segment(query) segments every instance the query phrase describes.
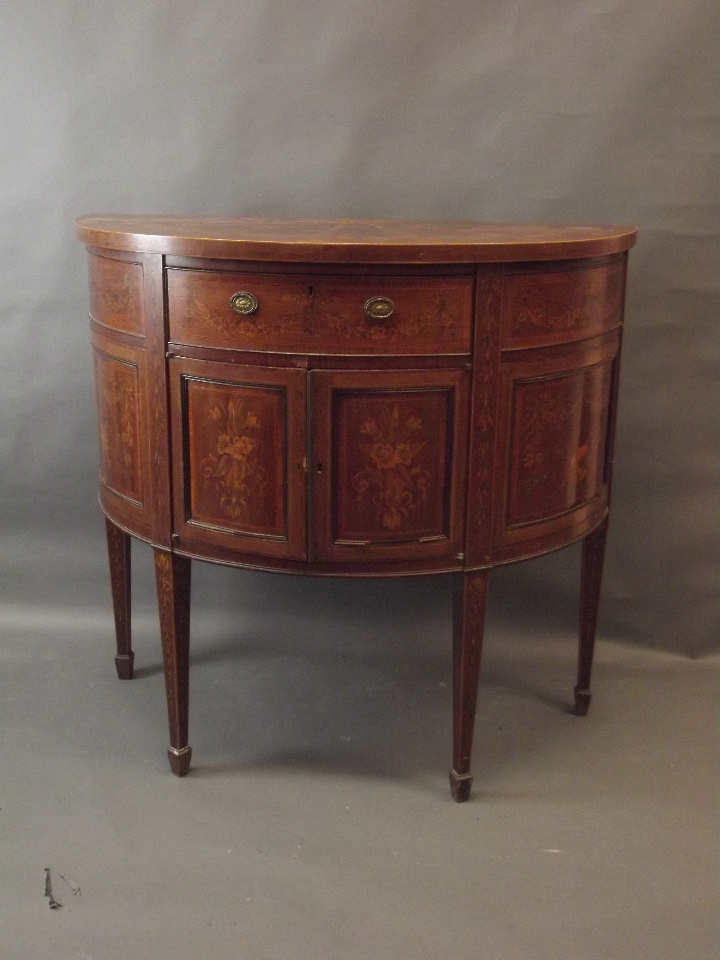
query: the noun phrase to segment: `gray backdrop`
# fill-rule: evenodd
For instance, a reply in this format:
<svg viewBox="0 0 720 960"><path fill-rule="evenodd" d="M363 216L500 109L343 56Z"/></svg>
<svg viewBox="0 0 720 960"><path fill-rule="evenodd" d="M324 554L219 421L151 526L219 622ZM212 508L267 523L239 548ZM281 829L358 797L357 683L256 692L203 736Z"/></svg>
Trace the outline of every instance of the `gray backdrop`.
<svg viewBox="0 0 720 960"><path fill-rule="evenodd" d="M717 85L716 0L448 0L193 0L4 0L0 14L0 184L2 363L1 401L2 615L23 623L97 616L105 637L109 622L102 525L95 501L96 441L88 334L84 252L73 236L73 217L89 211L639 223L640 244L631 255L614 507L602 613L603 634L697 655L718 644L718 546L717 275L718 182L712 178ZM272 603L300 613L309 596L319 617L362 616L367 603L363 584L303 581L197 566L196 602L232 610ZM575 616L578 550L573 548L549 558L496 573L493 602L502 617L532 619ZM437 579L370 586L377 608L416 601L422 614L447 613L447 582ZM138 600L151 608L144 565Z"/></svg>

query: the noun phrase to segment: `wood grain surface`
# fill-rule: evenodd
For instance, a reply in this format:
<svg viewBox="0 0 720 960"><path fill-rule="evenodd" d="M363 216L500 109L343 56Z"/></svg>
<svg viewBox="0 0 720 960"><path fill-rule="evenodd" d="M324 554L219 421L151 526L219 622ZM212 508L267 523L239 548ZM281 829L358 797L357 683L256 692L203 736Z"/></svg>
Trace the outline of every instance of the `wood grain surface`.
<svg viewBox="0 0 720 960"><path fill-rule="evenodd" d="M383 220L238 218L220 217L205 218L129 215L88 215L76 219L77 236L87 246L181 256L222 257L252 260L339 262L471 263L567 259L597 256L625 251L634 245L638 228L628 225L562 225Z"/></svg>

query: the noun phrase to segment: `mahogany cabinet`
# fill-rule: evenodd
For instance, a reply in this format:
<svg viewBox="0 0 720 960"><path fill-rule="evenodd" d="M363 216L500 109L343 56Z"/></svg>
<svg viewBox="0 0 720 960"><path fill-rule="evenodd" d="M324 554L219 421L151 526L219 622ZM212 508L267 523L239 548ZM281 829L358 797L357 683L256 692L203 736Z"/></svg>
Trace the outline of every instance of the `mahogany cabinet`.
<svg viewBox="0 0 720 960"><path fill-rule="evenodd" d="M131 678L134 658L130 634L130 536L154 546L170 733L169 760L175 774L188 773L191 752L188 742L190 563L198 559L255 569L330 576L454 575L452 795L460 802L470 797L470 763L489 573L494 565L529 558L583 539L579 655L575 712L587 713L609 499L627 252L635 242L636 228L382 221L90 216L77 220L78 237L88 246L91 320L100 434L100 499L106 518L120 678Z"/></svg>

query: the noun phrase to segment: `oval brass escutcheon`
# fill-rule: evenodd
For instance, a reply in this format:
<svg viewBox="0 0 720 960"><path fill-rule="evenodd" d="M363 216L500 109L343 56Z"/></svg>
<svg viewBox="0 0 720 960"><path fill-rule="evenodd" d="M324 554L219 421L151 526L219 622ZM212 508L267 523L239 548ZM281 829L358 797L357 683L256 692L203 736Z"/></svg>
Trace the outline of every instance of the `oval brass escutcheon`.
<svg viewBox="0 0 720 960"><path fill-rule="evenodd" d="M236 293L231 297L230 302L232 309L238 313L244 315L248 315L253 313L259 308L259 301L252 293L241 291Z"/></svg>
<svg viewBox="0 0 720 960"><path fill-rule="evenodd" d="M369 319L378 320L383 320L391 317L395 309L395 303L388 297L379 296L373 297L367 300L364 308L365 314Z"/></svg>

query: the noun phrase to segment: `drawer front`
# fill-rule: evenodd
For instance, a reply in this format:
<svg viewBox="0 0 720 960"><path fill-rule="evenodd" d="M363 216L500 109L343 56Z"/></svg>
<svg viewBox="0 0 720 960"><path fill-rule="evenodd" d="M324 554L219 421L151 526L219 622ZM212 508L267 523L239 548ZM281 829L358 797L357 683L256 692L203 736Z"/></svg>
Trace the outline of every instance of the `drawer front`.
<svg viewBox="0 0 720 960"><path fill-rule="evenodd" d="M587 262L559 269L542 265L512 270L505 277L503 289L503 348L517 349L582 340L604 333L618 326L622 321L626 260L622 258L598 265Z"/></svg>
<svg viewBox="0 0 720 960"><path fill-rule="evenodd" d="M283 276L170 269L168 273L169 327L171 342L230 349L295 353L337 353L355 355L402 354L414 355L467 353L470 349L473 302L473 281L472 277L426 278L380 277L345 278L301 276Z"/></svg>
<svg viewBox="0 0 720 960"><path fill-rule="evenodd" d="M322 331L323 340L333 352L380 354L441 354L470 353L473 304L473 279L468 277L436 278L380 278L327 279L318 284L314 298L314 307L318 331ZM381 315L372 317L373 310Z"/></svg>

